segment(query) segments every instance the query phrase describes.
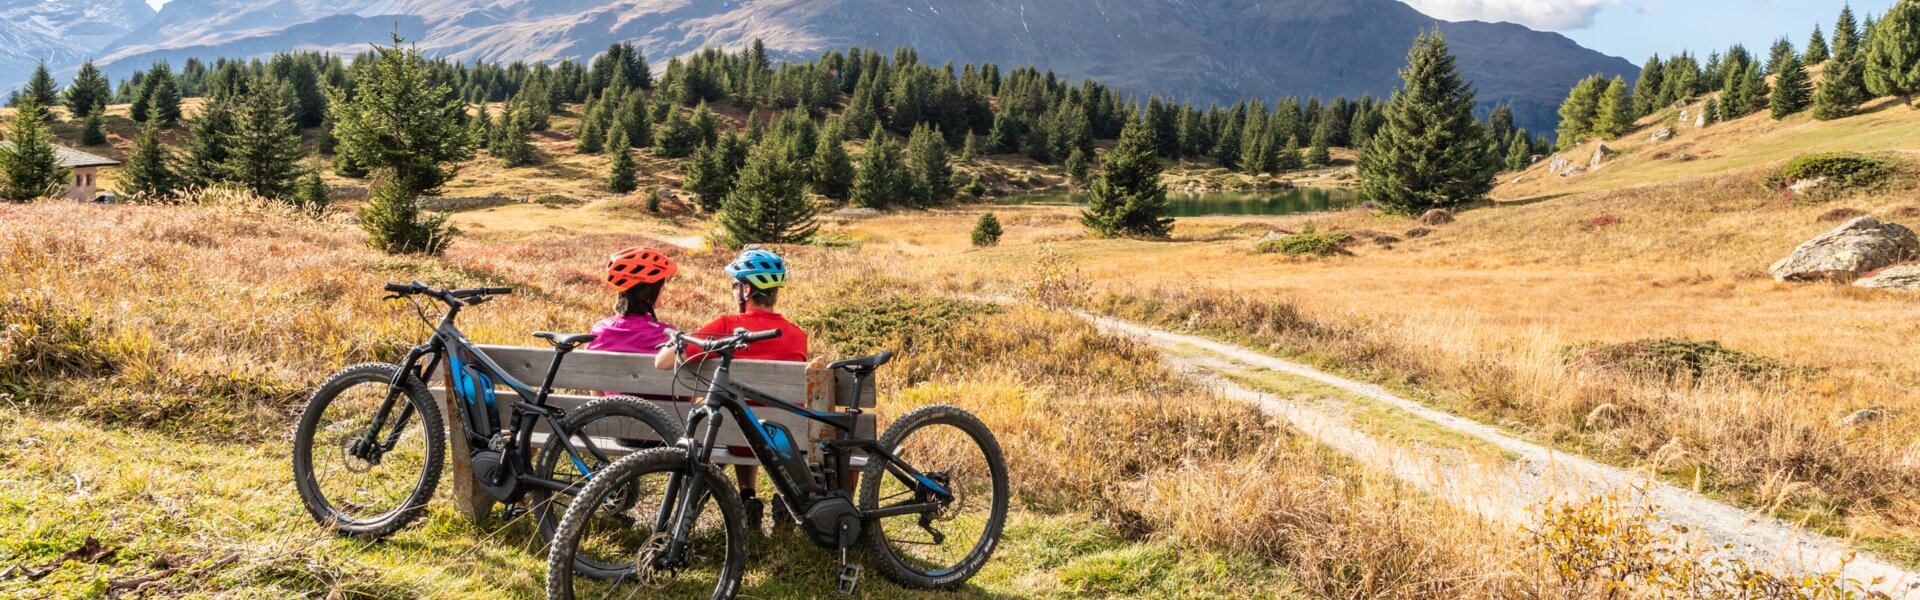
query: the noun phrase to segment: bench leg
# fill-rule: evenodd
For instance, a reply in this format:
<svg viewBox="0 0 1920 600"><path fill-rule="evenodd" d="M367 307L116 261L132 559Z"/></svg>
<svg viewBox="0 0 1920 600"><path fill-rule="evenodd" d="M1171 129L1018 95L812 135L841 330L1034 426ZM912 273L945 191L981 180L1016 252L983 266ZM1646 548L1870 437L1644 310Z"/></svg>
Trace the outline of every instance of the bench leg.
<svg viewBox="0 0 1920 600"><path fill-rule="evenodd" d="M455 510L478 524L484 524L491 512L496 499L480 488L470 460L472 454L464 429L467 421L465 407L450 393L440 395L444 414L448 416L447 422L450 444L450 477L451 491Z"/></svg>

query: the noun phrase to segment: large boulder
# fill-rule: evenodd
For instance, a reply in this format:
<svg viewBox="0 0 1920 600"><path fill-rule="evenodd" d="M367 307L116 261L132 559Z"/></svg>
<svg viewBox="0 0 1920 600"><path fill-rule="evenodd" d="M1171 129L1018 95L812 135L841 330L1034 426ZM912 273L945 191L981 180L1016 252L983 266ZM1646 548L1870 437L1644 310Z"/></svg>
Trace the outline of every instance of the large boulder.
<svg viewBox="0 0 1920 600"><path fill-rule="evenodd" d="M1570 165L1571 161L1563 156L1555 154L1549 164L1549 172L1559 173Z"/></svg>
<svg viewBox="0 0 1920 600"><path fill-rule="evenodd" d="M1656 142L1664 141L1673 137L1673 131L1669 128L1661 128L1652 133L1651 137L1651 141Z"/></svg>
<svg viewBox="0 0 1920 600"><path fill-rule="evenodd" d="M1911 229L1896 223L1886 223L1864 216L1849 221L1833 230L1800 244L1786 257L1774 263L1770 270L1777 281L1815 281L1822 280L1851 281L1877 269L1920 257L1920 239Z"/></svg>
<svg viewBox="0 0 1920 600"><path fill-rule="evenodd" d="M1449 224L1455 220L1455 214L1446 209L1436 208L1425 212L1416 221L1428 227Z"/></svg>
<svg viewBox="0 0 1920 600"><path fill-rule="evenodd" d="M1588 164L1589 169L1597 168L1605 160L1613 154L1612 150L1604 144L1600 144L1596 148Z"/></svg>
<svg viewBox="0 0 1920 600"><path fill-rule="evenodd" d="M1855 281L1853 285L1864 288L1889 290L1920 291L1920 263L1907 263L1887 267L1871 272L1865 277Z"/></svg>

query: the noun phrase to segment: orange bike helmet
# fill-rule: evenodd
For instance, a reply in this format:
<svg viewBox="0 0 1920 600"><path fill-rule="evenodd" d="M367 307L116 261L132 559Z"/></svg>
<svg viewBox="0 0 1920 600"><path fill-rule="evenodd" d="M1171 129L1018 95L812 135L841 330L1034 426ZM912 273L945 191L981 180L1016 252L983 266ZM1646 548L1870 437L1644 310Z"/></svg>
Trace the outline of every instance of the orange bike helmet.
<svg viewBox="0 0 1920 600"><path fill-rule="evenodd" d="M677 273L677 265L662 252L649 247L633 247L615 253L608 260L607 282L618 291L624 292L639 284L649 284L659 282Z"/></svg>

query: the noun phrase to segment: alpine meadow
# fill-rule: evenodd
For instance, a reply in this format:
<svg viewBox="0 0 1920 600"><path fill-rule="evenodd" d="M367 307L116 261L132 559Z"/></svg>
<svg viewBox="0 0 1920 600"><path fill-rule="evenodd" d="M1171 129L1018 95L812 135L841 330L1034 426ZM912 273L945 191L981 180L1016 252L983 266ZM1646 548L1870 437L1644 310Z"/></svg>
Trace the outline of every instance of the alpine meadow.
<svg viewBox="0 0 1920 600"><path fill-rule="evenodd" d="M846 0L304 1L0 2L0 75L10 86L0 123L0 598L1563 598L1920 599L1920 38L1920 0L1655 3L1224 0L1196 3L857 3ZM1743 10L1674 30L1685 14ZM1605 49L1660 48L1631 62Z"/></svg>

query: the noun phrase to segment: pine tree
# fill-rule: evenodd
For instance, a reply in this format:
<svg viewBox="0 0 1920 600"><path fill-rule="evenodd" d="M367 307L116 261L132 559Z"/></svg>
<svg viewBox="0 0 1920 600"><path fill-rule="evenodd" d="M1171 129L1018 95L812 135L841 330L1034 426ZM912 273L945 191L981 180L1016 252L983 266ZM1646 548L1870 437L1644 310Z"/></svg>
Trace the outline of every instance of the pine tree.
<svg viewBox="0 0 1920 600"><path fill-rule="evenodd" d="M1088 180L1091 175L1091 161L1086 153L1078 148L1074 148L1068 157L1064 165L1069 175L1070 183L1076 186L1084 186L1088 184Z"/></svg>
<svg viewBox="0 0 1920 600"><path fill-rule="evenodd" d="M1866 101L1864 77L1861 61L1853 52L1837 55L1828 61L1815 97L1813 115L1817 120L1829 120L1843 118L1854 114L1860 105Z"/></svg>
<svg viewBox="0 0 1920 600"><path fill-rule="evenodd" d="M453 231L446 227L444 216L421 216L418 198L437 190L456 173L456 164L471 157L475 141L467 135L458 118L467 110L448 86L435 78L431 66L416 50L402 46L402 40L396 35L391 46L378 48L367 72L358 80L351 100L335 95L331 99L342 156L378 170L379 182L372 190L372 198L358 214L372 246L391 253L410 252L439 254L450 244Z"/></svg>
<svg viewBox="0 0 1920 600"><path fill-rule="evenodd" d="M1531 163L1531 148L1524 132L1516 130L1508 144L1505 161L1507 170L1513 172L1524 171Z"/></svg>
<svg viewBox="0 0 1920 600"><path fill-rule="evenodd" d="M595 115L589 114L580 120L578 138L575 147L576 151L583 154L596 154L604 150L606 145L606 128ZM624 140L625 133L623 130L620 134Z"/></svg>
<svg viewBox="0 0 1920 600"><path fill-rule="evenodd" d="M970 162L979 155L977 146L976 137L970 129L965 135L959 160L963 162Z"/></svg>
<svg viewBox="0 0 1920 600"><path fill-rule="evenodd" d="M951 200L956 192L952 181L953 173L945 141L940 131L925 123L915 127L910 136L907 150L909 171L915 183L915 197L920 206L932 206Z"/></svg>
<svg viewBox="0 0 1920 600"><path fill-rule="evenodd" d="M608 190L616 194L628 194L637 189L637 167L632 149L625 138L625 132L616 132L613 139L613 157L611 163L608 184Z"/></svg>
<svg viewBox="0 0 1920 600"><path fill-rule="evenodd" d="M1770 89L1757 63L1749 62L1744 70L1740 86L1745 94L1742 116L1760 111L1769 105Z"/></svg>
<svg viewBox="0 0 1920 600"><path fill-rule="evenodd" d="M17 203L57 195L71 174L71 169L61 165L52 134L43 123L45 110L32 96L23 96L17 106L6 139L9 143L0 147L0 175L4 175L4 183L0 185L0 197Z"/></svg>
<svg viewBox="0 0 1920 600"><path fill-rule="evenodd" d="M21 91L21 98L20 103L31 103L44 109L57 105L59 101L57 84L52 77L44 61L40 61L36 67L26 85Z"/></svg>
<svg viewBox="0 0 1920 600"><path fill-rule="evenodd" d="M1167 216L1166 190L1160 179L1162 166L1145 122L1138 118L1131 118L1127 123L1116 146L1107 155L1100 174L1090 186L1086 208L1082 213L1082 223L1090 231L1103 237L1135 236L1139 237L1164 238L1171 234L1174 218Z"/></svg>
<svg viewBox="0 0 1920 600"><path fill-rule="evenodd" d="M718 126L716 118L707 103L703 101L697 107L689 123L694 133L694 138L697 145L712 145L718 141Z"/></svg>
<svg viewBox="0 0 1920 600"><path fill-rule="evenodd" d="M1620 137L1632 128L1635 119L1633 115L1632 100L1627 93L1627 87L1622 78L1616 76L1608 85L1603 94L1593 121L1592 132L1595 137L1610 139Z"/></svg>
<svg viewBox="0 0 1920 600"><path fill-rule="evenodd" d="M168 65L163 62L157 64L147 72L133 107L133 119L138 122L144 122L149 119L156 120L164 127L172 127L178 123L181 115L181 93Z"/></svg>
<svg viewBox="0 0 1920 600"><path fill-rule="evenodd" d="M1431 208L1453 206L1482 199L1492 188L1499 163L1483 141L1481 127L1473 117L1474 93L1470 85L1462 80L1441 33L1422 34L1415 42L1402 76L1406 83L1385 106L1386 122L1359 163L1363 194L1388 212L1406 215L1417 214Z"/></svg>
<svg viewBox="0 0 1920 600"><path fill-rule="evenodd" d="M876 124L862 153L859 170L856 174L850 194L851 203L860 207L884 209L906 199L910 181L904 171L900 151L887 136L883 128Z"/></svg>
<svg viewBox="0 0 1920 600"><path fill-rule="evenodd" d="M100 146L108 143L108 139L104 129L103 116L104 109L97 111L90 111L84 119L84 127L80 137L80 145L85 146Z"/></svg>
<svg viewBox="0 0 1920 600"><path fill-rule="evenodd" d="M488 150L500 160L505 167L518 167L531 165L538 161L538 154L531 142L531 127L530 118L523 107L517 107L510 112L503 113L501 125L496 128L496 137Z"/></svg>
<svg viewBox="0 0 1920 600"><path fill-rule="evenodd" d="M91 115L96 107L103 106L111 101L113 93L111 83L95 65L92 60L87 60L80 67L73 81L63 93L63 100L73 117L82 118Z"/></svg>
<svg viewBox="0 0 1920 600"><path fill-rule="evenodd" d="M839 125L829 127L819 143L819 149L814 153L812 168L813 176L812 187L814 191L824 197L838 201L848 201L856 175L851 157L845 148L844 127ZM970 133L968 137L969 142L973 139Z"/></svg>
<svg viewBox="0 0 1920 600"><path fill-rule="evenodd" d="M1894 6L1868 31L1864 65L1866 83L1869 90L1879 96L1901 96L1906 104L1916 107L1913 96L1920 91L1920 1L1902 0Z"/></svg>
<svg viewBox="0 0 1920 600"><path fill-rule="evenodd" d="M202 187L210 186L225 180L226 174L222 167L226 164L230 153L227 143L228 137L236 131L236 120L230 98L226 96L211 98L202 108L199 115L187 122L190 137L180 172L183 184ZM159 126L158 120L149 120L148 124Z"/></svg>
<svg viewBox="0 0 1920 600"><path fill-rule="evenodd" d="M1704 117L1704 124L1709 126L1720 122L1723 118L1724 109L1717 96L1713 98L1709 98L1703 109Z"/></svg>
<svg viewBox="0 0 1920 600"><path fill-rule="evenodd" d="M719 224L727 239L717 241L733 247L756 243L795 244L808 242L818 230L815 208L804 192L804 185L795 174L783 151L769 142L754 149L740 173L733 190L726 198L722 206Z"/></svg>
<svg viewBox="0 0 1920 600"><path fill-rule="evenodd" d="M1805 65L1817 65L1825 62L1831 57L1828 44L1824 37L1821 27L1816 23L1807 43L1803 61Z"/></svg>
<svg viewBox="0 0 1920 600"><path fill-rule="evenodd" d="M1657 54L1648 59L1642 68L1633 90L1634 118L1647 116L1660 109L1660 105L1656 104L1665 81L1664 63Z"/></svg>
<svg viewBox="0 0 1920 600"><path fill-rule="evenodd" d="M1598 75L1593 75L1583 80L1573 88L1559 109L1560 122L1557 135L1558 147L1565 149L1582 143L1592 132L1594 118L1599 112L1600 99L1609 83ZM1451 58L1447 63L1451 69Z"/></svg>
<svg viewBox="0 0 1920 600"><path fill-rule="evenodd" d="M1782 62L1781 69L1775 81L1770 100L1771 116L1778 120L1799 112L1806 108L1813 93L1810 77L1797 57L1789 56Z"/></svg>
<svg viewBox="0 0 1920 600"><path fill-rule="evenodd" d="M684 187L695 195L697 206L704 212L720 211L723 200L732 192L739 172L748 158L749 146L738 133L727 135L714 145L700 147L686 162Z"/></svg>
<svg viewBox="0 0 1920 600"><path fill-rule="evenodd" d="M1333 119L1323 118L1315 128L1312 139L1312 143L1303 159L1306 165L1327 166L1331 161L1329 146L1333 130Z"/></svg>
<svg viewBox="0 0 1920 600"><path fill-rule="evenodd" d="M185 183L175 172L176 159L172 150L164 144L157 123L150 122L143 125L122 169L123 177L130 193L138 198L151 199L161 199L169 197Z"/></svg>
<svg viewBox="0 0 1920 600"><path fill-rule="evenodd" d="M1781 37L1771 46L1765 75L1775 75L1784 72L1788 57L1797 59L1797 55L1790 41L1786 37Z"/></svg>
<svg viewBox="0 0 1920 600"><path fill-rule="evenodd" d="M653 143L656 133L653 127L654 120L650 118L645 100L639 91L630 92L620 105L612 126L625 132L632 148L646 148ZM679 113L669 105L669 110L675 114Z"/></svg>
<svg viewBox="0 0 1920 600"><path fill-rule="evenodd" d="M991 211L981 215L971 233L971 242L974 247L988 247L998 245L1000 239L1003 234L1002 228L996 216Z"/></svg>
<svg viewBox="0 0 1920 600"><path fill-rule="evenodd" d="M1305 167L1306 163L1299 137L1289 134L1285 144L1274 156L1272 160L1272 171L1281 172L1297 170Z"/></svg>
<svg viewBox="0 0 1920 600"><path fill-rule="evenodd" d="M675 109L655 131L654 155L665 158L682 158L688 156L700 145L697 132L681 111Z"/></svg>
<svg viewBox="0 0 1920 600"><path fill-rule="evenodd" d="M1838 15L1831 44L1831 53L1833 58L1838 58L1844 55L1857 55L1861 49L1860 42L1861 31L1849 5L1843 4L1841 11Z"/></svg>
<svg viewBox="0 0 1920 600"><path fill-rule="evenodd" d="M316 217L323 215L331 203L330 188L323 182L317 167L307 168L296 184L291 202L296 209L306 214Z"/></svg>
<svg viewBox="0 0 1920 600"><path fill-rule="evenodd" d="M227 159L223 164L224 180L237 184L260 197L279 200L292 198L295 184L303 172L299 162L303 154L295 123L288 118L288 113L279 93L264 86L259 86L245 96L236 113L235 129L223 139L228 149Z"/></svg>

